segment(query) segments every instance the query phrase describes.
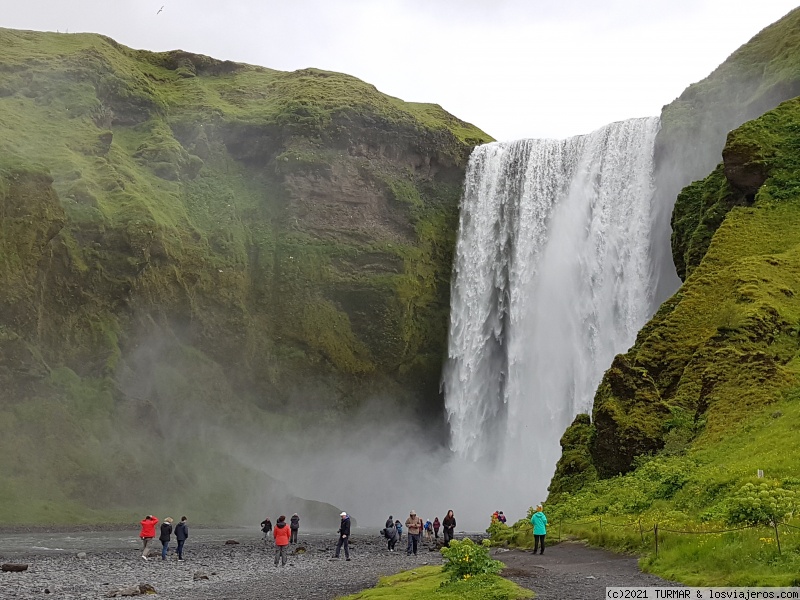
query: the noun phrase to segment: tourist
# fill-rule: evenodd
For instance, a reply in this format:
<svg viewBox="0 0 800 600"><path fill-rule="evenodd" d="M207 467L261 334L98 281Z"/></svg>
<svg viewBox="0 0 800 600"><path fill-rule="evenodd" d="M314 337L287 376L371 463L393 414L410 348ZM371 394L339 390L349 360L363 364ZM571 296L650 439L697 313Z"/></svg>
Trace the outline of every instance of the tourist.
<svg viewBox="0 0 800 600"><path fill-rule="evenodd" d="M290 520L290 528L291 532L290 543L297 543L298 540L299 522L300 519L297 513L294 513Z"/></svg>
<svg viewBox="0 0 800 600"><path fill-rule="evenodd" d="M446 515L442 522L443 528L444 543L447 547L454 536L454 530L456 526L456 519L455 521L453 510L449 510Z"/></svg>
<svg viewBox="0 0 800 600"><path fill-rule="evenodd" d="M287 548L290 542L291 532L290 534L290 529L287 525L285 516L281 515L278 519L275 527L273 531L273 536L275 544L275 553L274 564L277 568L280 559L282 567L286 565L287 559Z"/></svg>
<svg viewBox="0 0 800 600"><path fill-rule="evenodd" d="M395 525L398 535L398 541L402 542L402 537L403 527L402 523L398 520L395 520Z"/></svg>
<svg viewBox="0 0 800 600"><path fill-rule="evenodd" d="M398 532L393 519L393 516L390 515L386 522L384 531L384 535L387 539L387 546L389 551L394 551L396 544L398 540Z"/></svg>
<svg viewBox="0 0 800 600"><path fill-rule="evenodd" d="M160 535L159 539L162 544L162 560L166 560L168 551L169 541L170 541L173 529L172 526L173 519L171 517L167 517L162 524L160 530Z"/></svg>
<svg viewBox="0 0 800 600"><path fill-rule="evenodd" d="M408 518L406 519L405 526L408 531L407 555L411 555L413 546L413 554L417 555L423 524L422 520L417 516L415 511L411 510Z"/></svg>
<svg viewBox="0 0 800 600"><path fill-rule="evenodd" d="M426 540L430 540L430 539L432 535L432 522L428 519L424 521L424 536Z"/></svg>
<svg viewBox="0 0 800 600"><path fill-rule="evenodd" d="M148 560L149 549L148 546L149 542L155 537L155 525L159 522L158 518L153 515L147 515L140 523L141 527L140 538L142 541L142 557L144 560Z"/></svg>
<svg viewBox="0 0 800 600"><path fill-rule="evenodd" d="M266 518L265 520L261 522L260 526L263 533L263 539L265 547L266 547L268 540L270 534L272 530L272 524L270 519Z"/></svg>
<svg viewBox="0 0 800 600"><path fill-rule="evenodd" d="M339 531L338 529L339 538L337 542L334 558L339 558L341 548L344 548L345 557L347 561L350 561L349 552L350 518L345 511L340 514L341 520Z"/></svg>
<svg viewBox="0 0 800 600"><path fill-rule="evenodd" d="M503 511L499 511L498 516L498 521L501 523L506 524L507 520L506 516L504 515Z"/></svg>
<svg viewBox="0 0 800 600"><path fill-rule="evenodd" d="M187 517L182 515L181 521L175 526L175 534L177 542L177 548L176 552L178 557L178 561L183 561L183 549L186 539L188 539L188 534Z"/></svg>
<svg viewBox="0 0 800 600"><path fill-rule="evenodd" d="M438 516L436 516L433 522L433 527L435 538L436 539L438 539L438 535L440 528L441 524L438 518Z"/></svg>
<svg viewBox="0 0 800 600"><path fill-rule="evenodd" d="M543 512L543 508L541 504L538 504L532 516L531 521L533 525L534 545L533 553L535 554L537 549L541 545L540 555L544 553L546 531L547 519Z"/></svg>

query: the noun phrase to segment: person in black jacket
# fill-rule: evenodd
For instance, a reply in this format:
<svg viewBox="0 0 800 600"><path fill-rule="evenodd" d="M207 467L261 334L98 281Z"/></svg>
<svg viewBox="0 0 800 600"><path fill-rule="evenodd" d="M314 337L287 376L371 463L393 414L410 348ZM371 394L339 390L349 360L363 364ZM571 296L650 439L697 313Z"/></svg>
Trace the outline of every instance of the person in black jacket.
<svg viewBox="0 0 800 600"><path fill-rule="evenodd" d="M265 520L261 522L260 526L263 533L263 540L266 547L268 540L270 534L272 530L272 524L270 519L266 518Z"/></svg>
<svg viewBox="0 0 800 600"><path fill-rule="evenodd" d="M183 561L183 549L186 539L188 539L188 534L187 517L183 516L180 522L175 527L174 531L177 542L177 548L176 552L178 557L178 561Z"/></svg>
<svg viewBox="0 0 800 600"><path fill-rule="evenodd" d="M450 541L453 539L454 534L454 530L456 526L456 519L455 521L453 510L449 510L446 515L442 522L444 541L445 546L449 546Z"/></svg>
<svg viewBox="0 0 800 600"><path fill-rule="evenodd" d="M290 526L291 532L290 543L297 543L298 538L299 522L299 517L297 513L294 513L290 520Z"/></svg>
<svg viewBox="0 0 800 600"><path fill-rule="evenodd" d="M346 512L340 513L341 519L340 527L338 531L339 535L334 558L339 558L341 548L344 547L345 557L347 561L350 561L349 554L350 519Z"/></svg>
<svg viewBox="0 0 800 600"><path fill-rule="evenodd" d="M162 544L162 560L166 560L168 549L169 542L173 531L172 524L173 520L171 517L167 517L164 521L161 526L159 539Z"/></svg>

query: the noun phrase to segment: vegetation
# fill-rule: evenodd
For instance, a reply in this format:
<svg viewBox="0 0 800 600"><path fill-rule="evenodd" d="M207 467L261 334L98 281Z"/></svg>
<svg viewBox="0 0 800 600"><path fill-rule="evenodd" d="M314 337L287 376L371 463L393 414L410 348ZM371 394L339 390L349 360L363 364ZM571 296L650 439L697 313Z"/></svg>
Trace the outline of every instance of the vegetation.
<svg viewBox="0 0 800 600"><path fill-rule="evenodd" d="M501 562L490 558L488 550L488 539L486 544L476 544L471 539L467 538L463 540L452 540L450 545L442 548L441 552L445 560L443 571L449 575L451 581L466 580L483 575L495 575L500 572L503 566Z"/></svg>
<svg viewBox="0 0 800 600"><path fill-rule="evenodd" d="M178 51L155 53L132 50L102 36L53 34L0 29L0 368L0 406L5 430L0 445L0 486L8 498L0 512L0 522L71 522L97 519L99 512L156 510L134 484L148 475L175 419L192 413L192 425L206 429L197 412L232 429L305 426L311 408L326 419L358 406L380 389L423 415L439 412L438 374L445 348L450 269L461 180L471 147L491 138L434 105L408 104L348 75L309 69L288 73ZM210 458L232 478L208 483L207 515L224 514L233 494L218 492L238 477L265 482L245 468ZM187 441L182 455L169 455L166 467L183 473L195 491L207 452ZM204 432L193 441L209 441Z"/></svg>
<svg viewBox="0 0 800 600"><path fill-rule="evenodd" d="M675 212L676 247L685 248L686 282L641 331L632 350L616 358L597 391L592 418L579 416L561 440L565 450L550 488L548 515L564 532L615 548L647 553L641 564L648 570L695 585L796 585L800 553L794 498L800 486L797 476L796 425L800 416L800 302L796 285L800 278L800 172L797 124L800 120L800 99L789 101L730 133L723 155L724 161L709 177L683 190ZM524 530L521 524L497 539L512 539ZM659 554L655 554L655 526L659 526Z"/></svg>
<svg viewBox="0 0 800 600"><path fill-rule="evenodd" d="M496 575L483 575L455 581L450 581L441 567L426 566L391 576L382 578L376 587L346 597L341 600L365 600L389 598L395 599L432 600L512 600L533 597L533 593L511 582Z"/></svg>
<svg viewBox="0 0 800 600"><path fill-rule="evenodd" d="M776 107L782 102L800 96L800 9L795 9L742 46L705 79L690 86L675 100L663 108L661 119L661 128L656 140L656 170L657 206L665 207L663 222L665 250L668 239L667 220L676 196L691 181L705 177L718 163L728 132ZM673 258L679 277L685 280L687 273L684 262L689 236L695 235L695 242L710 241L709 231L713 232L726 208L717 203L717 210L706 211L707 226L700 230L680 228L673 240ZM689 259L699 261L705 249L699 248ZM673 225L682 218L673 215ZM691 189L682 194L692 194ZM675 213L684 213L680 208Z"/></svg>

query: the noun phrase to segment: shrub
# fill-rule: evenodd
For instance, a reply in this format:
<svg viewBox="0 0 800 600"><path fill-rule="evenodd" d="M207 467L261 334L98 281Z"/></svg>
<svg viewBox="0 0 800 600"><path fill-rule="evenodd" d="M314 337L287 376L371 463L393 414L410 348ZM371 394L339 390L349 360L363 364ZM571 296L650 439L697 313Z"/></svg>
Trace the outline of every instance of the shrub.
<svg viewBox="0 0 800 600"><path fill-rule="evenodd" d="M730 524L771 525L781 522L794 511L797 505L794 491L784 489L778 486L765 483L756 486L750 482L740 488L728 502L727 519Z"/></svg>
<svg viewBox="0 0 800 600"><path fill-rule="evenodd" d="M442 570L450 576L450 581L467 580L478 575L493 574L499 573L503 566L501 562L490 558L487 544L478 545L468 538L462 541L452 540L449 547L442 547L441 552L446 560Z"/></svg>

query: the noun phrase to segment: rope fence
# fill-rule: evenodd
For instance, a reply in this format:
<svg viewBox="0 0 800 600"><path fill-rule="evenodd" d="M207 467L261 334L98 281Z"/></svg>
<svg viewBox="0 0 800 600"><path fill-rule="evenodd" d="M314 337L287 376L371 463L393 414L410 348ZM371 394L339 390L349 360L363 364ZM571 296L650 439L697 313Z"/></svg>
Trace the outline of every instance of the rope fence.
<svg viewBox="0 0 800 600"><path fill-rule="evenodd" d="M781 547L778 526L783 526L800 531L800 527L785 522L779 523L774 522L769 525L746 525L741 527L713 530L680 530L661 527L658 522L645 529L642 525L641 519L625 523L613 523L602 517L582 521L564 521L558 520L551 524L558 526L558 541L562 541L561 534L562 526L577 526L590 525L595 523L599 524L600 536L603 532L603 526L619 528L638 527L642 543L645 543L644 534L654 534L654 550L657 558L659 551L659 533L667 533L681 535L717 535L742 531L752 529L770 528L774 530L778 553L781 554Z"/></svg>

